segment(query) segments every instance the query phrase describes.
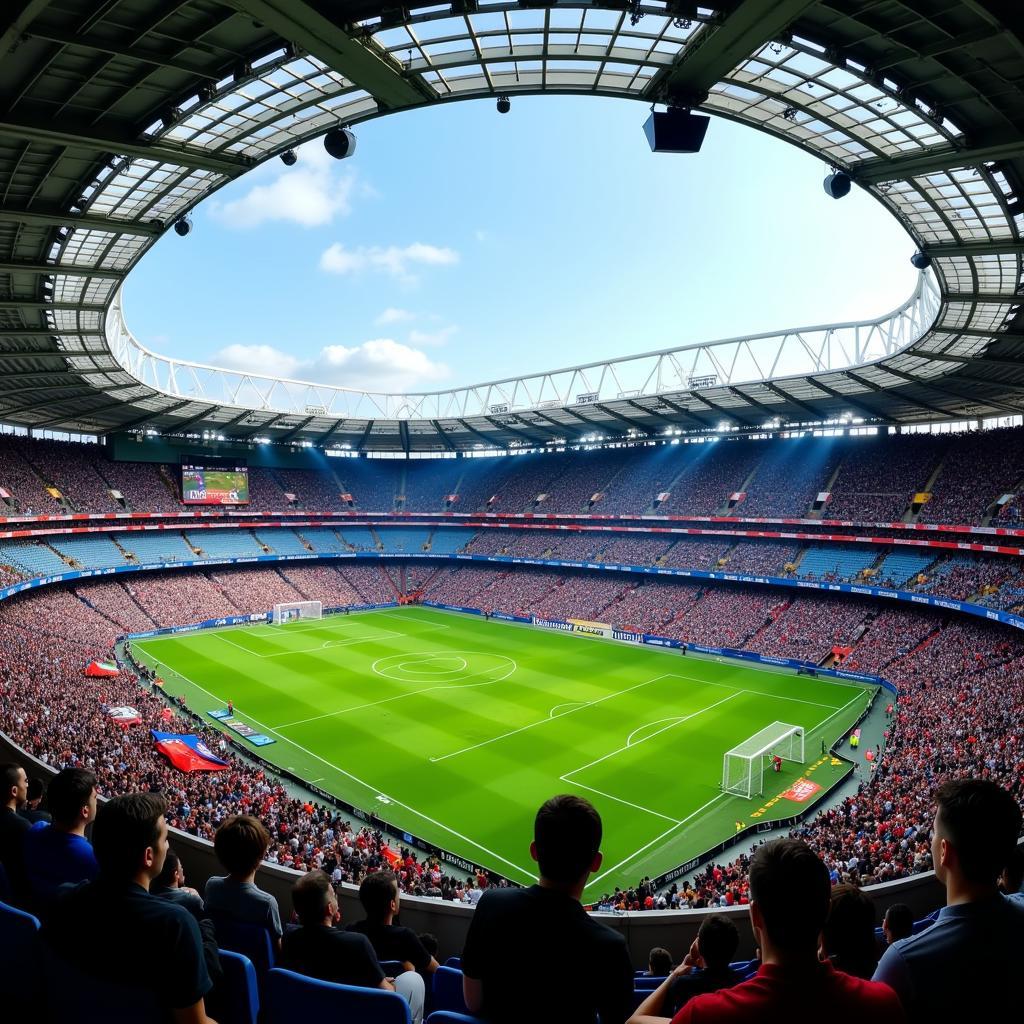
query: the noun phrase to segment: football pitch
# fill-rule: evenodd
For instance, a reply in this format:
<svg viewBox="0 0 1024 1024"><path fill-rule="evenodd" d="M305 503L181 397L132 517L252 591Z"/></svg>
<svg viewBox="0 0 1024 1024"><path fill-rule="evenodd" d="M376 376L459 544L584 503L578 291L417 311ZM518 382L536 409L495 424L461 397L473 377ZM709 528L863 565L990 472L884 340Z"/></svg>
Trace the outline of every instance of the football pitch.
<svg viewBox="0 0 1024 1024"><path fill-rule="evenodd" d="M565 634L424 608L399 608L270 626L265 624L141 640L132 644L137 657L159 667L169 693L183 696L202 717L233 700L235 716L276 741L258 753L331 793L445 849L524 884L537 874L529 853L533 816L543 800L558 792L578 793L594 802L604 819L604 863L587 889L587 899L674 868L734 835L737 823L768 822L792 816L806 799L842 780L849 766L819 753L849 729L872 698L873 689L605 640ZM763 796L748 800L721 791L723 753L777 720L806 729L805 764L785 763L781 773L766 773Z"/></svg>

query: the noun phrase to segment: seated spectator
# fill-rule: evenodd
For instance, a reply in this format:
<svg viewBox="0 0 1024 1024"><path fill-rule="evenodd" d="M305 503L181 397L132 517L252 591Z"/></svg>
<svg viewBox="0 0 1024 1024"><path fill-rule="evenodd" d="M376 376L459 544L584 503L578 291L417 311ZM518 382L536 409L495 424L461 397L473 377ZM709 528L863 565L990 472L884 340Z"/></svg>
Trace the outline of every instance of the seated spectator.
<svg viewBox="0 0 1024 1024"><path fill-rule="evenodd" d="M100 869L97 880L69 892L59 900L41 934L54 953L83 973L113 985L125 985L125 999L140 990L152 995L176 1024L215 1024L206 1014L204 998L211 986L204 960L199 929L194 919L183 909L151 895L149 886L162 869L168 843L164 799L157 794L139 793L111 798L99 811L93 831L93 847Z"/></svg>
<svg viewBox="0 0 1024 1024"><path fill-rule="evenodd" d="M589 917L579 902L589 876L601 868L602 819L588 801L571 794L550 798L537 812L530 851L540 870L540 883L525 889L490 888L480 900L469 928L462 959L465 1001L470 1011L500 1024L544 1019L565 1024L592 1024L596 1013L608 1024L625 1020L632 1000L633 971L624 937Z"/></svg>
<svg viewBox="0 0 1024 1024"><path fill-rule="evenodd" d="M670 978L644 1001L638 1009L637 1014L652 1019L668 1020L697 995L732 987L744 980L744 974L729 967L738 947L739 935L737 928L728 915L716 914L705 918L691 947L683 961L671 974Z"/></svg>
<svg viewBox="0 0 1024 1024"><path fill-rule="evenodd" d="M0 784L2 788L0 808L0 863L5 867L10 891L9 898L19 905L26 899L26 884L24 872L24 839L31 826L29 822L17 812L27 799L27 776L20 766L10 763L0 766Z"/></svg>
<svg viewBox="0 0 1024 1024"><path fill-rule="evenodd" d="M431 933L422 933L417 936L424 949L436 960L439 947L439 943L437 937Z"/></svg>
<svg viewBox="0 0 1024 1024"><path fill-rule="evenodd" d="M90 771L79 768L65 768L49 783L48 802L53 819L53 824L33 827L24 838L25 870L30 904L36 913L45 915L57 898L62 886L95 880L99 869L92 846L85 837L85 828L95 819L97 806L96 776Z"/></svg>
<svg viewBox="0 0 1024 1024"><path fill-rule="evenodd" d="M932 855L937 879L946 886L947 901L934 925L919 934L894 943L885 951L873 977L896 990L912 1021L974 1017L979 1020L999 1020L1018 999L1016 971L1024 960L1024 909L1001 896L997 880L1015 849L1022 822L1021 809L1012 795L988 780L968 778L944 783L936 793L937 807L933 824Z"/></svg>
<svg viewBox="0 0 1024 1024"><path fill-rule="evenodd" d="M28 777L26 802L24 806L20 808L18 813L32 824L39 822L50 822L52 818L51 814L46 810L41 809L40 805L44 794L44 783L38 776Z"/></svg>
<svg viewBox="0 0 1024 1024"><path fill-rule="evenodd" d="M153 881L150 890L153 895L183 907L199 920L206 916L204 901L197 890L184 885L185 876L180 859L174 850L169 847L162 871Z"/></svg>
<svg viewBox="0 0 1024 1024"><path fill-rule="evenodd" d="M914 921L911 909L906 904L899 903L891 905L886 912L882 925L885 942L887 946L898 940L912 935Z"/></svg>
<svg viewBox="0 0 1024 1024"><path fill-rule="evenodd" d="M396 991L409 1002L413 1024L420 1024L423 1016L425 988L422 978L413 971L408 971L393 980L386 978L368 938L362 934L337 928L341 916L336 894L328 876L322 870L312 870L302 877L292 889L293 904L301 926L287 932L282 947L281 966L318 979L338 983Z"/></svg>
<svg viewBox="0 0 1024 1024"><path fill-rule="evenodd" d="M250 815L237 815L227 818L218 828L214 838L214 848L218 859L230 874L208 878L205 890L205 909L215 921L220 917L239 923L261 926L269 930L276 949L280 947L282 928L278 905L274 896L255 886L255 874L269 846L270 835L260 821Z"/></svg>
<svg viewBox="0 0 1024 1024"><path fill-rule="evenodd" d="M405 971L415 971L425 977L437 970L438 962L427 951L412 930L392 923L400 905L400 892L395 874L389 871L379 871L367 875L360 885L359 896L366 918L349 926L348 930L365 935L369 940L379 961L400 961Z"/></svg>
<svg viewBox="0 0 1024 1024"><path fill-rule="evenodd" d="M1018 844L1015 848L1000 877L999 884L1000 891L1011 901L1024 906L1024 845Z"/></svg>
<svg viewBox="0 0 1024 1024"><path fill-rule="evenodd" d="M671 955L667 950L661 947L655 947L650 950L648 966L645 976L663 978L667 976L673 970L673 963Z"/></svg>
<svg viewBox="0 0 1024 1024"><path fill-rule="evenodd" d="M874 928L875 915L874 904L860 889L850 884L842 884L832 888L829 914L822 932L821 955L839 969L856 977L870 979L877 965L878 954Z"/></svg>
<svg viewBox="0 0 1024 1024"><path fill-rule="evenodd" d="M726 990L694 996L673 1019L673 1024L709 1021L723 1022L818 1021L827 1018L831 1024L858 1024L869 1019L874 1024L906 1020L896 995L884 985L852 977L817 959L819 938L829 912L830 885L828 869L804 842L792 839L779 839L759 847L750 864L750 919L762 956L762 965L755 977ZM647 999L630 1019L630 1024L646 1024L663 1019L646 1014Z"/></svg>

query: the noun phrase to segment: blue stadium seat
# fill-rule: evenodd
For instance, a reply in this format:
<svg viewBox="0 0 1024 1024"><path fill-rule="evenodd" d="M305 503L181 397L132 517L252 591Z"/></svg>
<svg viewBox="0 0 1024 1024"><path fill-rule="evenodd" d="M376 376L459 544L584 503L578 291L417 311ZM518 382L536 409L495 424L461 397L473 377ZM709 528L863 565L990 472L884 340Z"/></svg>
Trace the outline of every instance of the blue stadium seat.
<svg viewBox="0 0 1024 1024"><path fill-rule="evenodd" d="M285 969L275 968L268 975L264 1004L265 1012L265 1024L294 1024L298 1021L334 1021L355 1024L411 1024L409 1006L403 998L395 993L377 989L363 988L320 981Z"/></svg>
<svg viewBox="0 0 1024 1024"><path fill-rule="evenodd" d="M212 913L218 943L221 948L247 957L254 967L257 977L261 979L274 967L275 960L274 945L270 932L261 926L239 922L220 914Z"/></svg>
<svg viewBox="0 0 1024 1024"><path fill-rule="evenodd" d="M444 966L462 970L461 969L461 956L453 956L446 959Z"/></svg>
<svg viewBox="0 0 1024 1024"><path fill-rule="evenodd" d="M652 991L660 986L665 980L665 976L656 977L644 975L634 978L634 988L638 991Z"/></svg>
<svg viewBox="0 0 1024 1024"><path fill-rule="evenodd" d="M426 1024L485 1024L482 1018L477 1017L467 1014L441 1010L433 1012L426 1020Z"/></svg>
<svg viewBox="0 0 1024 1024"><path fill-rule="evenodd" d="M433 975L432 998L432 1005L435 1010L445 1010L461 1013L468 1012L463 995L463 976L462 971L451 967L443 966L437 969Z"/></svg>
<svg viewBox="0 0 1024 1024"><path fill-rule="evenodd" d="M380 961L379 964L386 977L390 978L396 976L404 971L403 962L395 960L388 960L386 961Z"/></svg>
<svg viewBox="0 0 1024 1024"><path fill-rule="evenodd" d="M34 958L34 953L40 922L36 917L5 903L0 903L0 962L6 975L13 979L20 979Z"/></svg>
<svg viewBox="0 0 1024 1024"><path fill-rule="evenodd" d="M241 954L221 949L218 954L224 973L224 980L206 1000L208 1013L221 1024L257 1024L260 1005L256 973L252 962Z"/></svg>

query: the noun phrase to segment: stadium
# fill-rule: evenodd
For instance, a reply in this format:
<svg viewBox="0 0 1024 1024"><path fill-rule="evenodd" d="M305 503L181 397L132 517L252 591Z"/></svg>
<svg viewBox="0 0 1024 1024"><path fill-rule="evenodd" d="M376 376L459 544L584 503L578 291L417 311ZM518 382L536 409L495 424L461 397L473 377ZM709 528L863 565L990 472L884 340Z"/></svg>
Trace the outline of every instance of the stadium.
<svg viewBox="0 0 1024 1024"><path fill-rule="evenodd" d="M918 935L942 926L966 857L943 794L960 780L1013 799L1017 843L1024 789L1024 24L1009 4L928 1L734 0L710 7L667 0L327 4L314 0L16 0L0 19L0 691L4 808L0 838L0 976L28 1000L15 1019L296 1021L327 1012L369 1022L501 1022L498 940L481 938L501 903L550 885L537 810L558 793L586 799L601 817L600 851L573 897L616 935L635 973L620 1004L596 969L575 1012L607 1024L684 1016L647 956L663 946L684 976L704 923L737 930L730 968L741 985L773 962L749 905L770 906L758 868L777 841L804 843L836 894L865 905L878 970L888 909L899 904ZM399 393L351 387L161 355L131 332L121 286L162 237L188 245L198 208L270 162L302 166L306 143L349 162L360 124L469 100L509 106L551 96L633 99L654 151L698 153L710 119L753 129L818 159L827 196L840 201L856 185L912 239L913 294L888 314L649 350L442 389L427 375ZM175 994L75 960L62 906L54 883L108 884L113 824L140 794L156 794L174 852L211 911L195 915L223 973ZM295 969L288 942L308 927L301 896L323 872L346 924L369 912L365 880L391 871L405 927L437 937L428 968L373 943L372 984ZM275 906L276 933L209 907L225 855L240 815L266 836L250 879ZM39 881L26 835L65 831L58 800L73 777L87 782L75 828L96 870ZM512 987L552 994L540 918L536 972L522 966ZM982 845L1010 906L1014 862L995 840ZM924 1019L930 995L908 1000L897 985L892 1019ZM848 972L852 959L830 947L826 926L820 954ZM1024 941L1024 926L999 948L1009 964ZM935 986L936 1003L955 1008L961 995Z"/></svg>

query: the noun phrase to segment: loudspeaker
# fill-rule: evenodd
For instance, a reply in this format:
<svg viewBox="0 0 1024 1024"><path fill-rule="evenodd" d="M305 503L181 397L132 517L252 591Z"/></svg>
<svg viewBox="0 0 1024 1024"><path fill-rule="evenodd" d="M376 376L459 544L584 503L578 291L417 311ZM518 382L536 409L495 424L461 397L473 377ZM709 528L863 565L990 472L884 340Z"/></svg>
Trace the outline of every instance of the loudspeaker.
<svg viewBox="0 0 1024 1024"><path fill-rule="evenodd" d="M695 153L700 151L710 121L709 117L676 110L671 110L664 112L653 112L644 125L644 130L652 152Z"/></svg>
<svg viewBox="0 0 1024 1024"><path fill-rule="evenodd" d="M324 136L324 146L329 155L337 159L344 159L354 154L356 147L356 137L348 128L334 128Z"/></svg>
<svg viewBox="0 0 1024 1024"><path fill-rule="evenodd" d="M839 199L844 197L851 191L851 178L844 172L838 171L826 176L823 182L823 188L827 195L834 199Z"/></svg>

